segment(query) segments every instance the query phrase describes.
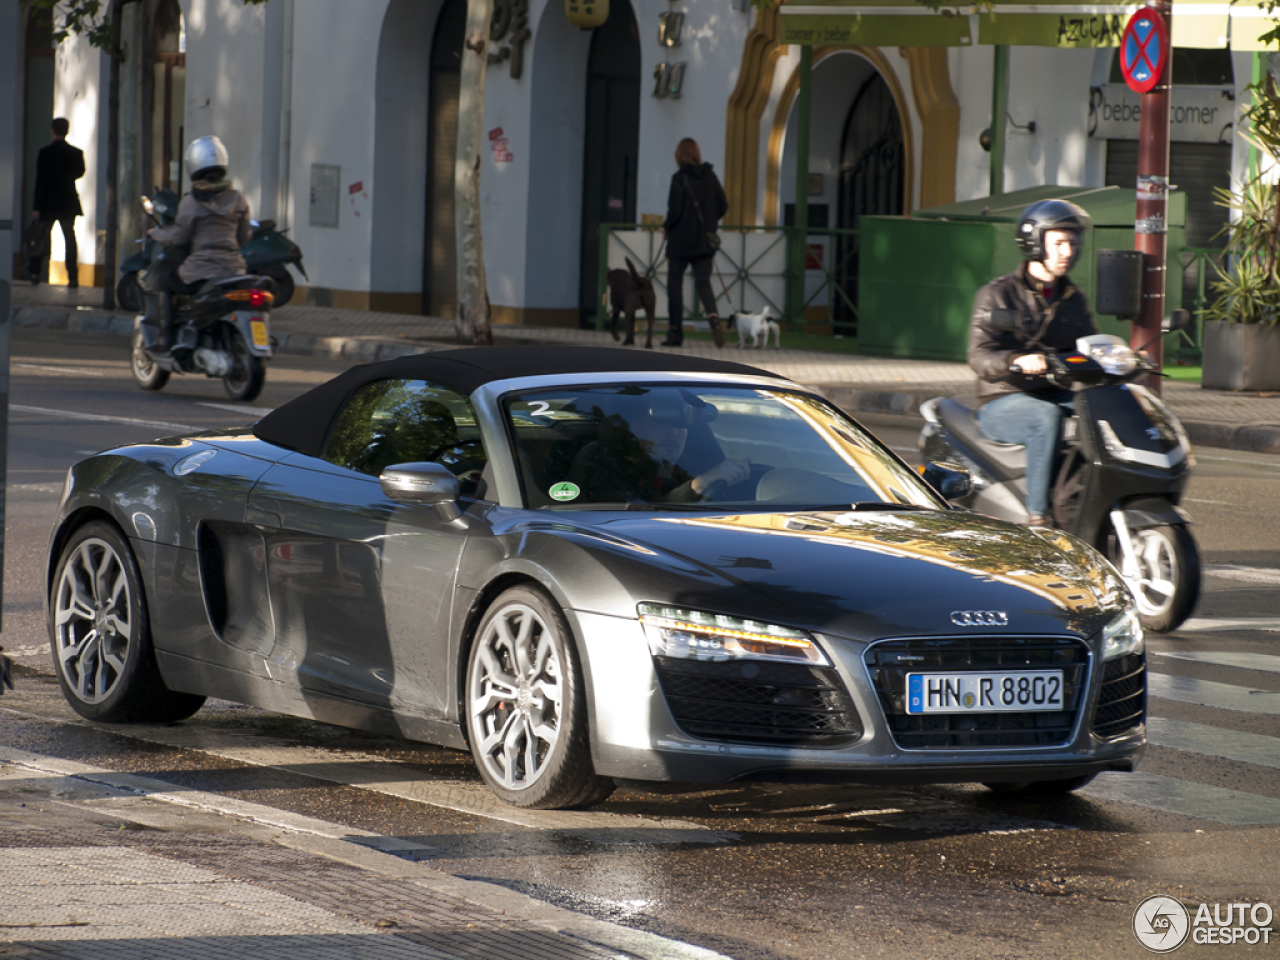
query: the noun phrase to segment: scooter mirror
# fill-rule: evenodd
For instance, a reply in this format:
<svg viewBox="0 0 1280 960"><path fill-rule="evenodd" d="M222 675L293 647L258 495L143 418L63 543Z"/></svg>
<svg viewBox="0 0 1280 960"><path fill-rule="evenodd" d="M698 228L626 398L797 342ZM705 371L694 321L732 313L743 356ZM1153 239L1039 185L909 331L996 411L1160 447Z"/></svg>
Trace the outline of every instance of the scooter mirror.
<svg viewBox="0 0 1280 960"><path fill-rule="evenodd" d="M944 464L931 461L921 471L923 479L944 498L950 501L962 499L972 493L972 477L968 469L957 464Z"/></svg>
<svg viewBox="0 0 1280 960"><path fill-rule="evenodd" d="M1162 323L1162 329L1166 332L1170 332L1188 330L1192 328L1193 322L1191 314L1188 310L1182 309L1176 309L1166 317Z"/></svg>

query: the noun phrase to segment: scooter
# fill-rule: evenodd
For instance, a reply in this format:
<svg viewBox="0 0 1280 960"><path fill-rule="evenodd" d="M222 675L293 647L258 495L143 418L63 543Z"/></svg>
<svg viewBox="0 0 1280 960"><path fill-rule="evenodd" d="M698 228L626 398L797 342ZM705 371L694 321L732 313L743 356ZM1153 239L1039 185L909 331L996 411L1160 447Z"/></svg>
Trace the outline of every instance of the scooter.
<svg viewBox="0 0 1280 960"><path fill-rule="evenodd" d="M275 345L269 329L273 280L248 274L208 280L191 297L174 297L172 329L166 339L163 322L165 297L174 296L159 289L159 279L170 251L161 248L143 278L146 312L135 317L131 354L131 369L140 388L150 391L161 390L173 374L201 373L210 378L222 378L227 394L236 401L251 401L259 395L265 383L265 362L272 357Z"/></svg>
<svg viewBox="0 0 1280 960"><path fill-rule="evenodd" d="M1155 368L1118 336L1095 335L1078 339L1075 351L1047 356L1049 382L1065 389L1075 389L1075 416L1065 418L1059 460L1051 490L1051 519L1055 526L1095 546L1115 564L1134 595L1143 628L1157 633L1174 630L1189 617L1201 589L1201 560L1185 514L1180 507L1195 460L1187 434L1173 413L1153 392L1136 382ZM980 433L974 398L932 398L920 407L926 422L918 442L925 462L962 465L971 473L971 492L956 501L960 506L1013 522L1025 522L1026 447L992 441ZM1165 333L1188 328L1192 322L1187 310L1177 310L1165 323ZM992 326L1013 330L1018 323L1011 311L993 311Z"/></svg>
<svg viewBox="0 0 1280 960"><path fill-rule="evenodd" d="M278 231L274 220L251 221L253 232L249 241L240 248L241 256L245 259L247 271L251 274L270 277L275 283L275 307L282 307L290 301L295 289L295 282L287 266L292 265L307 279L300 248L284 235L285 231ZM140 280L156 255L157 244L148 237L139 241L140 249L121 264L116 299L122 308L139 313L144 309L144 295ZM150 217L161 225L171 225L176 219L180 199L174 192L156 187L151 196L143 198L145 208L147 203L151 204Z"/></svg>

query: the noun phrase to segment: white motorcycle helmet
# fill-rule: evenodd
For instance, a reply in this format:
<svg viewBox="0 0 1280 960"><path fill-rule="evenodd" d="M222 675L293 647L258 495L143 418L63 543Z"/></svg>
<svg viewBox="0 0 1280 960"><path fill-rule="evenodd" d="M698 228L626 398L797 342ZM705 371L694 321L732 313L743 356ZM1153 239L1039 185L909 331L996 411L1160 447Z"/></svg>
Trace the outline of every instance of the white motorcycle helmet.
<svg viewBox="0 0 1280 960"><path fill-rule="evenodd" d="M227 150L219 138L215 136L203 136L192 141L188 146L185 153L185 162L192 181L207 180L220 180L225 176L229 158Z"/></svg>

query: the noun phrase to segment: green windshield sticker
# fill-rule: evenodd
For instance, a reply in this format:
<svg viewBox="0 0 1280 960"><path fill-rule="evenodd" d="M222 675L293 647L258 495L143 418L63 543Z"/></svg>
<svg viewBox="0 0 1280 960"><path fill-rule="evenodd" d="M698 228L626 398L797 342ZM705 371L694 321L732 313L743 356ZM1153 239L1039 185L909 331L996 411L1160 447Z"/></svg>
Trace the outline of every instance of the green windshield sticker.
<svg viewBox="0 0 1280 960"><path fill-rule="evenodd" d="M555 500L560 502L575 500L580 494L580 489L575 483L565 481L553 485L548 492L550 497Z"/></svg>

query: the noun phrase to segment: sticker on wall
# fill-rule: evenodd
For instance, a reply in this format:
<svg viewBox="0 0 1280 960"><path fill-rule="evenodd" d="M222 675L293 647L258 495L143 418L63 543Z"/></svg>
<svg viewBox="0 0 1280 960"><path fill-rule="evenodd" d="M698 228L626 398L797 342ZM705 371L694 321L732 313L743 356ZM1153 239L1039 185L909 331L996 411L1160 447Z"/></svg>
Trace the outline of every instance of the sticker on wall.
<svg viewBox="0 0 1280 960"><path fill-rule="evenodd" d="M561 502L571 501L577 498L580 494L580 489L575 483L565 481L554 484L548 491L548 495L554 500Z"/></svg>
<svg viewBox="0 0 1280 960"><path fill-rule="evenodd" d="M358 217L362 216L367 211L368 197L368 193L365 191L363 181L358 181L348 186L348 192L352 215Z"/></svg>
<svg viewBox="0 0 1280 960"><path fill-rule="evenodd" d="M510 163L515 159L509 148L509 142L500 126L488 131L494 163Z"/></svg>

